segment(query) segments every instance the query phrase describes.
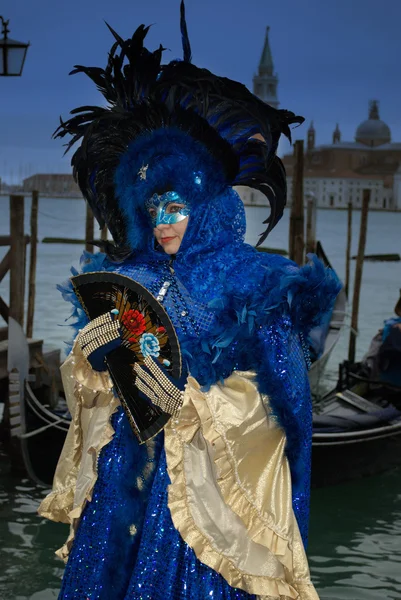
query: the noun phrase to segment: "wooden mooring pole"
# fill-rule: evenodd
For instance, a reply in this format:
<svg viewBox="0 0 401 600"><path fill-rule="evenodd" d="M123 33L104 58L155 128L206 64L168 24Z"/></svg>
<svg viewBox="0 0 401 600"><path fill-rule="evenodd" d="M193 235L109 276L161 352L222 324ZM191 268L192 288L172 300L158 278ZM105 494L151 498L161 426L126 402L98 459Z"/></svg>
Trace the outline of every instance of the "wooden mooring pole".
<svg viewBox="0 0 401 600"><path fill-rule="evenodd" d="M25 271L25 258L26 246L24 232L24 196L16 195L10 195L10 234L11 238L10 259L10 301L9 316L12 317L23 327L24 315Z"/></svg>
<svg viewBox="0 0 401 600"><path fill-rule="evenodd" d="M353 363L355 361L356 341L358 326L359 302L365 250L370 196L371 192L370 189L364 189L363 194L359 242L357 259L355 271L354 289L353 298L350 336L349 341L349 349L348 360Z"/></svg>
<svg viewBox="0 0 401 600"><path fill-rule="evenodd" d="M94 249L93 245L89 243L94 240L94 216L92 211L88 203L86 203L86 219L85 242L85 250L89 252L93 253Z"/></svg>
<svg viewBox="0 0 401 600"><path fill-rule="evenodd" d="M101 233L101 240L103 241L107 241L108 237L108 230L106 225L102 228Z"/></svg>
<svg viewBox="0 0 401 600"><path fill-rule="evenodd" d="M316 229L317 207L317 202L316 198L313 194L308 200L307 205L307 214L306 237L306 253L315 253L316 249Z"/></svg>
<svg viewBox="0 0 401 600"><path fill-rule="evenodd" d="M352 202L348 202L348 210L347 233L347 240L346 257L345 280L345 292L348 299L349 296L350 269L351 253L352 231Z"/></svg>
<svg viewBox="0 0 401 600"><path fill-rule="evenodd" d="M24 196L16 195L10 195L10 235L9 239L10 247L10 298L7 323L12 318L23 328L24 312L25 273L26 239L24 233ZM4 398L3 433L12 466L19 470L23 468L19 440L17 436L19 431L20 417L20 394L24 392L20 388L20 379L18 371L11 369L8 374L9 385L8 392ZM10 346L10 324L8 330L8 350Z"/></svg>
<svg viewBox="0 0 401 600"><path fill-rule="evenodd" d="M296 140L294 146L294 162L293 175L292 198L292 203L290 219L289 238L289 258L300 265L304 263L304 211L303 188L304 149L304 144L303 140Z"/></svg>
<svg viewBox="0 0 401 600"><path fill-rule="evenodd" d="M30 224L30 258L29 273L28 296L27 323L27 328L26 332L27 338L32 338L33 334L34 311L35 307L36 279L37 247L38 217L38 207L39 195L38 191L32 191L32 200Z"/></svg>

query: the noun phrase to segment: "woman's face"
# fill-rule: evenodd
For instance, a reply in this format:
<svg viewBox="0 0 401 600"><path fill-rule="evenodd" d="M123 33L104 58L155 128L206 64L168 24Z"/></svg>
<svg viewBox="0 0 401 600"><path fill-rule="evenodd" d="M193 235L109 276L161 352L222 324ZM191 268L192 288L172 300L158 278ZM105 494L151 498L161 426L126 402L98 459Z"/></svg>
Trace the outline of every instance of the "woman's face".
<svg viewBox="0 0 401 600"><path fill-rule="evenodd" d="M147 204L147 211L154 227L153 232L156 239L163 249L168 254L177 254L188 224L189 207L184 203L179 201L180 197L174 192L169 192L162 197L154 195Z"/></svg>

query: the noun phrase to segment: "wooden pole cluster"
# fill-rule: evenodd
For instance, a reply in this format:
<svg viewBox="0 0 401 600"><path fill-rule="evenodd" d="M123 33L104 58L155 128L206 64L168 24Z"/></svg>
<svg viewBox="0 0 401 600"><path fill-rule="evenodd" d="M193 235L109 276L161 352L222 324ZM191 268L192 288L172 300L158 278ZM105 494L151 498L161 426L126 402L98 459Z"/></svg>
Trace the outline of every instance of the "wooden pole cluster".
<svg viewBox="0 0 401 600"><path fill-rule="evenodd" d="M34 311L35 307L36 281L37 246L38 236L38 207L39 195L38 191L32 191L32 198L31 214L30 225L31 230L30 239L30 258L29 273L28 296L27 323L27 338L32 338L33 334Z"/></svg>
<svg viewBox="0 0 401 600"><path fill-rule="evenodd" d="M300 265L304 263L304 213L303 190L304 149L304 144L303 140L297 140L294 145L294 163L293 176L292 203L290 219L289 238L289 258Z"/></svg>
<svg viewBox="0 0 401 600"><path fill-rule="evenodd" d="M24 232L24 196L18 195L10 195L10 234L11 238L10 259L10 299L9 316L12 317L23 327L24 315L25 271L25 258L26 246Z"/></svg>
<svg viewBox="0 0 401 600"><path fill-rule="evenodd" d="M352 308L351 327L349 343L349 354L348 358L350 362L355 362L356 341L356 337L358 329L358 324L359 304L364 258L366 242L368 215L370 196L371 192L370 189L363 189L363 195L359 242L357 259L355 273L355 278L353 298Z"/></svg>
<svg viewBox="0 0 401 600"><path fill-rule="evenodd" d="M351 252L352 232L352 204L350 201L348 204L348 212L347 235L347 239L346 258L345 281L345 292L348 299L349 293L350 271Z"/></svg>

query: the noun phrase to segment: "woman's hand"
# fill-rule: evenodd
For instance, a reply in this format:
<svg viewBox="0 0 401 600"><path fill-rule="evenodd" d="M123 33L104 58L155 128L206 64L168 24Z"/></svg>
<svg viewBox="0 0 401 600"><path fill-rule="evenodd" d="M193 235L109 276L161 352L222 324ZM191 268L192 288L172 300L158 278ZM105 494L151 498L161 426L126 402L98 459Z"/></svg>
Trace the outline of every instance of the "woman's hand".
<svg viewBox="0 0 401 600"><path fill-rule="evenodd" d="M137 363L133 366L137 376L134 383L140 391L143 394L154 404L159 407L165 412L172 415L177 415L181 408L183 401L183 392L187 378L185 374L179 380L171 378L159 364L157 364L151 356L147 356L144 361L144 365L141 366Z"/></svg>
<svg viewBox="0 0 401 600"><path fill-rule="evenodd" d="M86 325L78 334L76 340L85 356L93 369L97 371L105 371L107 368L105 363L105 359L108 354L119 347L122 342L120 335L120 324L113 311L99 316Z"/></svg>

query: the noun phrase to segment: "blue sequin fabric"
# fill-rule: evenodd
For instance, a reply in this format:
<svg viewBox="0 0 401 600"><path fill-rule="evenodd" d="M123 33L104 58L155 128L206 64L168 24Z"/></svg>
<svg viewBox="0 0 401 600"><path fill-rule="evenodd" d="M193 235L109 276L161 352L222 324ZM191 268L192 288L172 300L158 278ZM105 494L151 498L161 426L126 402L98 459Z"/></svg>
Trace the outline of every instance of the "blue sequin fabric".
<svg viewBox="0 0 401 600"><path fill-rule="evenodd" d="M115 431L114 439L102 450L98 463L98 477L91 502L87 504L82 515L68 562L66 566L59 598L79 600L115 600L124 599L134 565L136 560L146 507L163 439L154 440L150 450L145 445L139 446L123 410L121 408L112 417L112 425Z"/></svg>
<svg viewBox="0 0 401 600"><path fill-rule="evenodd" d="M167 487L170 482L167 471L164 451L162 451L149 502L146 512L143 534L136 563L125 598L132 600L204 600L208 599L229 600L255 600L255 596L229 586L220 574L198 561L192 549L185 543L173 525L167 505Z"/></svg>
<svg viewBox="0 0 401 600"><path fill-rule="evenodd" d="M167 487L170 482L167 472L162 433L156 439L151 458L137 442L132 433L125 414L120 410L111 418L115 433L113 440L101 452L98 465L98 479L95 485L92 501L85 507L64 574L62 586L59 596L60 600L201 600L208 598L223 600L253 600L256 598L241 590L230 587L221 575L198 561L193 551L183 540L173 525L167 503ZM147 463L153 463L158 466L143 480L142 472ZM149 487L149 492L144 491L143 484Z"/></svg>

